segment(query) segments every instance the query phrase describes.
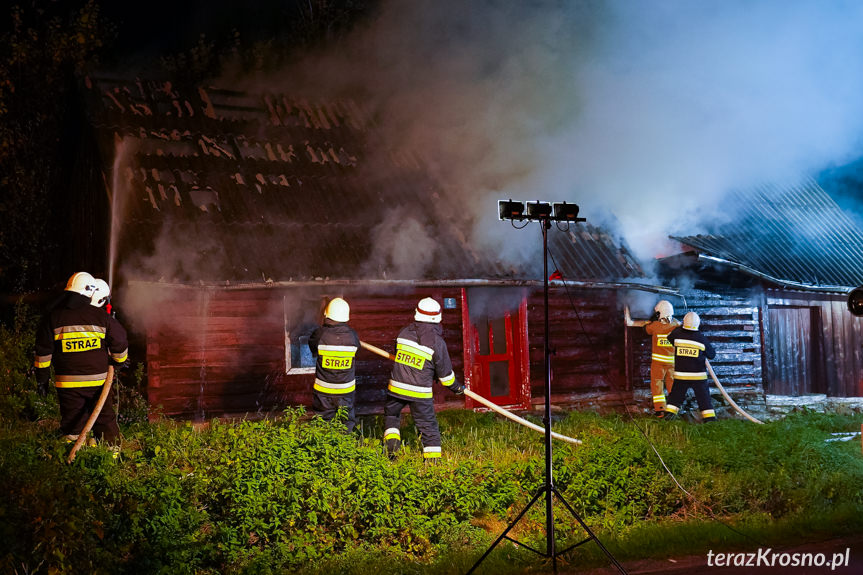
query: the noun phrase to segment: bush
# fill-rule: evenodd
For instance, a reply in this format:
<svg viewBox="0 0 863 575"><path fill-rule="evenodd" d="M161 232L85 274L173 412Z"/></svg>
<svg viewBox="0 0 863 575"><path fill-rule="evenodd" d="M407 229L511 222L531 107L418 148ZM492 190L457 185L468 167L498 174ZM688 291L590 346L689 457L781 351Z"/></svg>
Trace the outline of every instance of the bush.
<svg viewBox="0 0 863 575"><path fill-rule="evenodd" d="M282 417L258 421L212 422L204 426L166 420L148 423L143 405L128 388L120 393L137 414L121 423L125 440L118 461L104 448L82 449L73 465L64 464L68 448L56 436L56 405L39 406L29 372L32 323L23 312L12 327L0 326L0 383L5 391L0 408L0 472L5 488L0 494L0 572L171 573L358 573L362 564L383 573L463 573L521 511L544 484L544 443L541 435L491 415L455 410L439 413L446 457L437 465L424 465L417 435L406 425L404 452L394 461L387 460L381 444L381 417L364 420L365 435L347 434L342 425L307 417L302 409L288 409ZM863 465L857 443L824 443L832 431L857 430L859 423L849 416L800 413L759 427L739 420L703 426L573 412L554 423L559 432L583 439L583 446L554 443L554 487L620 558L695 550L696 542L740 542L742 532L756 533L761 540L802 532L800 517L830 534L861 527ZM539 500L509 534L534 548L545 548L545 507ZM520 571L525 561L536 560L527 550L506 544L488 559L489 569L502 573ZM559 542L567 545L584 539L579 522L558 502L555 515ZM573 552L581 560L603 560L589 544ZM675 478L668 474L644 436L648 437ZM128 377L143 378L141 367Z"/></svg>

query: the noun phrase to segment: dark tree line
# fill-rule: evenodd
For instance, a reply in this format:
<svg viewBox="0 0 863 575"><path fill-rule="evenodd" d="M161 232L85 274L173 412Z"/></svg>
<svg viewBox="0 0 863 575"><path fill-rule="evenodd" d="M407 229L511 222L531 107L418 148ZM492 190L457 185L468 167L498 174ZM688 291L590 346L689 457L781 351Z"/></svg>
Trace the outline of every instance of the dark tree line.
<svg viewBox="0 0 863 575"><path fill-rule="evenodd" d="M359 20L371 14L376 0L302 0L253 3L154 0L149 2L92 0L20 0L0 14L0 259L0 291L7 303L17 295L48 290L59 286L73 272L105 261L104 229L96 229L101 217L87 210L105 213L107 206L90 206L94 199L104 204L106 196L93 166L82 165L83 150L88 144L88 128L77 89L85 72L105 68L130 73L177 76L194 81L217 75L228 59L247 68L275 68L295 50L337 38Z"/></svg>

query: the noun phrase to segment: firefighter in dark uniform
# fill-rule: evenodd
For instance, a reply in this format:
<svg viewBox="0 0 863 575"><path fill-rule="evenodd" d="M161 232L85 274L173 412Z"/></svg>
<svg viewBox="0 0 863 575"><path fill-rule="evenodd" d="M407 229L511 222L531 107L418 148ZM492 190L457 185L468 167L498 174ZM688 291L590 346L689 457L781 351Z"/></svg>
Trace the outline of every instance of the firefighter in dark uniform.
<svg viewBox="0 0 863 575"><path fill-rule="evenodd" d="M35 369L39 393L44 396L48 394L51 366L54 366L55 382L61 414L60 431L70 441L76 440L97 403L107 376L109 362L118 370L128 359L128 345L126 331L118 321L101 308L108 296L107 285L85 272L78 272L69 279L64 296L45 316L37 329L35 347ZM107 405L100 413L92 429L94 436L112 444L119 436L116 407Z"/></svg>
<svg viewBox="0 0 863 575"><path fill-rule="evenodd" d="M433 402L433 382L437 379L445 387L457 394L463 394L465 387L456 380L448 350L442 336L441 320L442 316L440 304L432 298L425 298L418 303L413 322L400 331L396 343L396 357L388 387L387 400L385 406L385 424L384 441L391 458L401 446L400 425L400 414L405 406L409 406L423 445L423 456L425 460L433 460L441 457L441 438Z"/></svg>
<svg viewBox="0 0 863 575"><path fill-rule="evenodd" d="M703 334L699 332L700 318L696 312L689 312L684 317L683 326L676 329L668 335L668 339L675 348L674 383L667 399L666 410L666 419L675 419L690 387L694 390L695 395L704 423L716 421L709 390L705 359L713 359L716 354L715 349Z"/></svg>
<svg viewBox="0 0 863 575"><path fill-rule="evenodd" d="M354 359L359 346L359 338L354 330L348 325L350 311L348 303L343 298L334 298L328 304L324 313L325 317L323 325L317 328L309 338L309 347L313 354L317 355L312 408L315 414L328 421L333 419L341 406L347 409L347 418L346 423L348 431L353 431L356 422L354 403L356 382Z"/></svg>

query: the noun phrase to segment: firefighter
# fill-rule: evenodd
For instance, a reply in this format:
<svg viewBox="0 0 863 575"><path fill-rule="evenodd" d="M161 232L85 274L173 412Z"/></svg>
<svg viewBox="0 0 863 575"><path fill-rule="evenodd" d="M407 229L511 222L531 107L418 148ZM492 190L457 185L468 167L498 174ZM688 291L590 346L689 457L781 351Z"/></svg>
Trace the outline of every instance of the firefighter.
<svg viewBox="0 0 863 575"><path fill-rule="evenodd" d="M414 321L400 331L396 343L396 357L388 387L385 409L385 425L384 440L389 456L393 457L401 446L400 415L405 406L409 406L423 446L423 459L429 462L441 457L441 438L433 402L433 384L436 379L445 387L457 394L463 394L465 387L456 380L448 350L442 336L442 314L440 304L431 297L420 300L414 312Z"/></svg>
<svg viewBox="0 0 863 575"><path fill-rule="evenodd" d="M644 326L646 331L651 337L652 347L651 351L650 384L655 415L661 419L665 414L666 398L665 394L666 388L670 393L673 383L674 359L674 348L666 336L682 325L673 316L674 312L672 304L666 300L660 300L654 308L654 314Z"/></svg>
<svg viewBox="0 0 863 575"><path fill-rule="evenodd" d="M668 335L668 340L673 344L675 352L674 369L674 382L665 408L667 420L676 418L681 404L684 400L689 388L693 388L703 422L708 423L716 420L709 391L705 359L713 359L716 354L715 349L704 335L698 331L700 326L700 316L694 312L689 312L684 316L683 325Z"/></svg>
<svg viewBox="0 0 863 575"><path fill-rule="evenodd" d="M107 376L109 364L113 364L117 371L128 359L128 345L126 331L120 323L101 308L110 293L106 283L103 287L87 272L79 272L71 276L66 286L64 296L43 318L37 329L35 347L35 367L38 390L42 396L47 396L52 364L61 417L60 432L69 441L76 440L97 403ZM115 407L101 411L92 429L94 436L108 443L116 442L119 434Z"/></svg>
<svg viewBox="0 0 863 575"><path fill-rule="evenodd" d="M317 328L310 337L309 346L313 354L317 355L312 408L315 414L328 421L333 419L340 407L346 408L347 414L346 426L349 432L353 431L356 422L354 403L356 382L354 359L360 344L356 332L348 325L350 310L348 303L343 299L338 297L331 300L325 308L323 325Z"/></svg>
<svg viewBox="0 0 863 575"><path fill-rule="evenodd" d="M107 313L110 313L110 309L108 308L110 296L110 288L104 280L96 278L94 282L94 289L90 299L90 304L95 307L100 308L104 308Z"/></svg>

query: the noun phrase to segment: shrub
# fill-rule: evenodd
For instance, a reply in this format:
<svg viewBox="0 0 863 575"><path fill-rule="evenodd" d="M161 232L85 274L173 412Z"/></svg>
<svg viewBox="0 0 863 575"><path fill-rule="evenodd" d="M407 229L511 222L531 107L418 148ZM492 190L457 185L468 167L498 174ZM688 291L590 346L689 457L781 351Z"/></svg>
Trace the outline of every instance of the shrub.
<svg viewBox="0 0 863 575"><path fill-rule="evenodd" d="M57 439L54 420L38 421L57 406L38 405L29 368L33 325L24 313L11 327L0 326L0 383L5 391L0 408L0 472L5 489L0 492L0 572L170 573L358 573L358 565L373 566L381 573L464 572L487 546L520 513L545 482L543 436L486 413L455 410L439 413L446 457L437 465L424 465L417 435L406 425L403 454L390 462L381 445L381 417L363 420L364 435L346 433L342 425L308 417L302 409L289 409L279 418L256 421L212 422L205 426L167 420L149 422L131 387L119 386L133 416L121 421L124 437L122 455L115 461L104 447L83 449L72 466L65 463L68 447ZM801 517L828 533L859 528L863 497L859 489L863 474L858 444L824 442L832 431L857 430L859 423L849 416L802 413L760 427L740 420L702 426L572 412L554 422L558 431L585 440L581 447L554 442L554 487L607 545L625 553L654 554L681 550L695 541L741 541L741 529L761 535L800 533ZM540 500L515 527L510 535L535 548L544 548L545 508ZM503 573L518 571L523 561L535 559L524 549L506 545L489 558L493 570ZM558 502L555 517L560 542L584 538L579 522ZM596 550L586 545L575 553L596 561ZM675 478L668 474L645 436L650 440ZM126 379L144 377L141 366ZM726 523L744 526L729 532Z"/></svg>

